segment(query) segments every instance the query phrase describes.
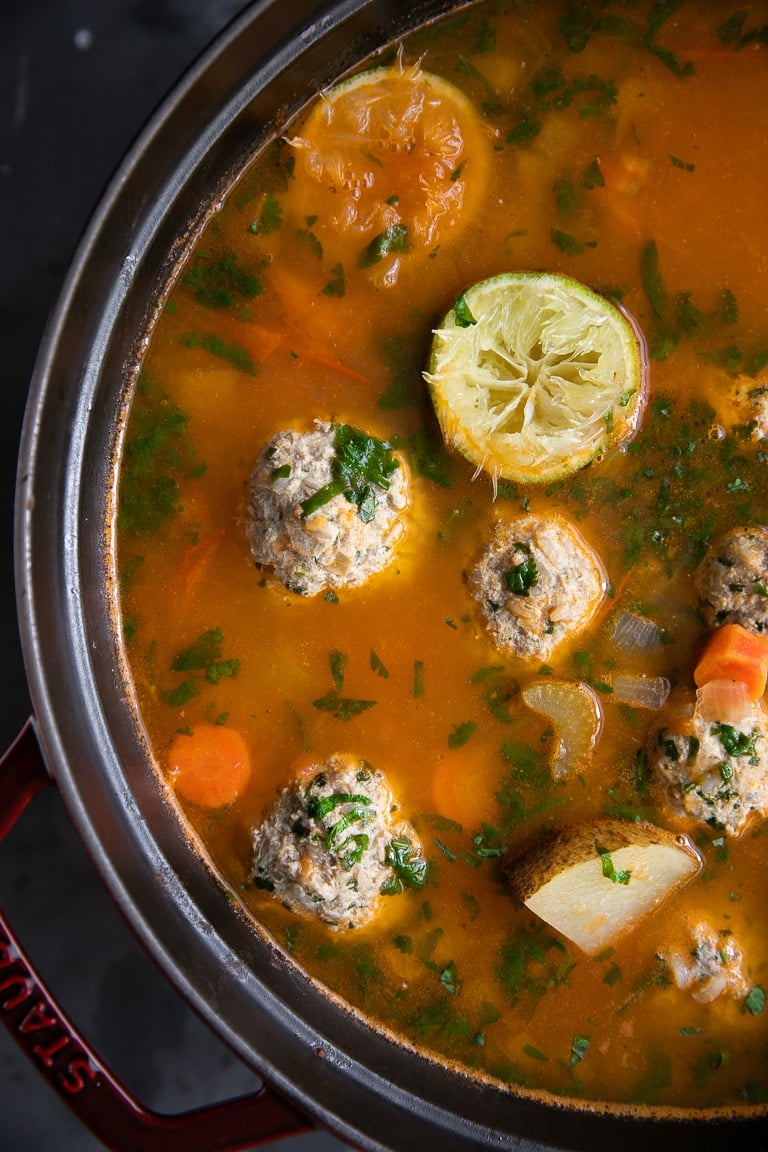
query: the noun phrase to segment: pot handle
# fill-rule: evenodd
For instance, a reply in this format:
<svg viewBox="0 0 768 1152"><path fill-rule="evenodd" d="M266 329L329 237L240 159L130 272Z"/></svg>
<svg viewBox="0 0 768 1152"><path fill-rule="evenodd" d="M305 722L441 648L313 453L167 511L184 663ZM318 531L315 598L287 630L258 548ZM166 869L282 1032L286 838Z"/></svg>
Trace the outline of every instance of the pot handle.
<svg viewBox="0 0 768 1152"><path fill-rule="evenodd" d="M105 1146L115 1152L233 1152L313 1129L312 1123L266 1085L256 1093L176 1115L159 1114L143 1107L108 1069L47 990L0 909L0 1016L9 1032L58 1095ZM50 783L33 718L29 719L0 761L0 840L8 833L37 793Z"/></svg>

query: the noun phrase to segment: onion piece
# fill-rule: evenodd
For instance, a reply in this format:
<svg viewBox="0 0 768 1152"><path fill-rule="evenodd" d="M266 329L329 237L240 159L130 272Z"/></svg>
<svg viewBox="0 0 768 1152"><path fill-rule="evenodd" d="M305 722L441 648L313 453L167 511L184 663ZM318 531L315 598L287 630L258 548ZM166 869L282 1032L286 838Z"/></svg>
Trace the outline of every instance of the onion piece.
<svg viewBox="0 0 768 1152"><path fill-rule="evenodd" d="M697 689L694 713L707 722L723 722L736 725L750 716L754 707L747 685L741 681L731 680L711 680Z"/></svg>
<svg viewBox="0 0 768 1152"><path fill-rule="evenodd" d="M527 706L549 718L553 725L558 743L558 749L552 767L552 774L555 779L564 779L583 763L594 747L602 725L602 711L599 699L593 689L585 683L544 679L538 679L533 681L522 690L521 696Z"/></svg>
<svg viewBox="0 0 768 1152"><path fill-rule="evenodd" d="M614 644L624 652L648 652L661 644L662 630L654 621L619 609L614 619L613 638Z"/></svg>
<svg viewBox="0 0 768 1152"><path fill-rule="evenodd" d="M661 709L665 704L669 694L671 686L667 678L659 676L616 674L613 678L611 683L614 698L629 705L655 710Z"/></svg>

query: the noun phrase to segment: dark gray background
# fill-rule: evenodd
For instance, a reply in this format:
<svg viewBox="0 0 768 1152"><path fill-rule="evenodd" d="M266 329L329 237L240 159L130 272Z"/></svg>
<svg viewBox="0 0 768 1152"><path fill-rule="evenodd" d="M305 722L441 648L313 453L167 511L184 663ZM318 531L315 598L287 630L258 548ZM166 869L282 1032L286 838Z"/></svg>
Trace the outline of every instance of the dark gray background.
<svg viewBox="0 0 768 1152"><path fill-rule="evenodd" d="M0 7L0 407L0 751L8 746L30 712L17 631L13 587L13 494L18 441L28 385L42 331L87 218L121 156L163 95L216 32L245 5L245 0L2 0ZM53 991L126 1085L148 1106L175 1113L252 1090L256 1079L201 1024L145 956L114 909L69 822L58 795L52 789L37 798L0 849L0 901ZM97 1152L102 1146L79 1125L3 1030L0 1034L0 1149L4 1152ZM279 1152L332 1152L345 1146L327 1134L314 1133L278 1142Z"/></svg>

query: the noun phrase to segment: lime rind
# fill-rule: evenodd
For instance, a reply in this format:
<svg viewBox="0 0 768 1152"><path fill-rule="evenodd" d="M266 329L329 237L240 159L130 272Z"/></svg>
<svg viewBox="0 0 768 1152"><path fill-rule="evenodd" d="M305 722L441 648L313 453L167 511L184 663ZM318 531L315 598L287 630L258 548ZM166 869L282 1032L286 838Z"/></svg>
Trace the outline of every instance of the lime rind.
<svg viewBox="0 0 768 1152"><path fill-rule="evenodd" d="M446 441L491 476L523 483L554 481L572 473L634 433L646 392L642 337L630 316L574 279L547 273L508 273L478 283L463 293L459 317L455 305L435 331L429 368L425 375ZM467 324L466 309L476 322Z"/></svg>

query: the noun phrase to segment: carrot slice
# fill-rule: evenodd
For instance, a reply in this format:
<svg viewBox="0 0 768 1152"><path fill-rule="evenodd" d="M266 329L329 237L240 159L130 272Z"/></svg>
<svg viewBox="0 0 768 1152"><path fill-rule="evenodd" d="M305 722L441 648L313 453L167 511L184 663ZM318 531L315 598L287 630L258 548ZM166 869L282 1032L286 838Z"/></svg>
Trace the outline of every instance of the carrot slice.
<svg viewBox="0 0 768 1152"><path fill-rule="evenodd" d="M704 651L694 671L694 681L699 688L713 680L735 680L746 684L750 699L758 700L765 691L768 674L768 637L753 633L738 624L725 624L711 635Z"/></svg>
<svg viewBox="0 0 768 1152"><path fill-rule="evenodd" d="M250 759L248 749L242 736L235 730L222 725L200 724L187 733L178 733L172 742L168 759L168 771L175 790L192 803L206 807L216 808L232 803L244 788L250 776Z"/></svg>
<svg viewBox="0 0 768 1152"><path fill-rule="evenodd" d="M493 791L499 787L495 774L486 757L475 755L471 749L464 748L449 751L439 758L434 769L433 797L436 809L441 815L457 822L467 831L479 830L483 823L492 823L497 809Z"/></svg>

